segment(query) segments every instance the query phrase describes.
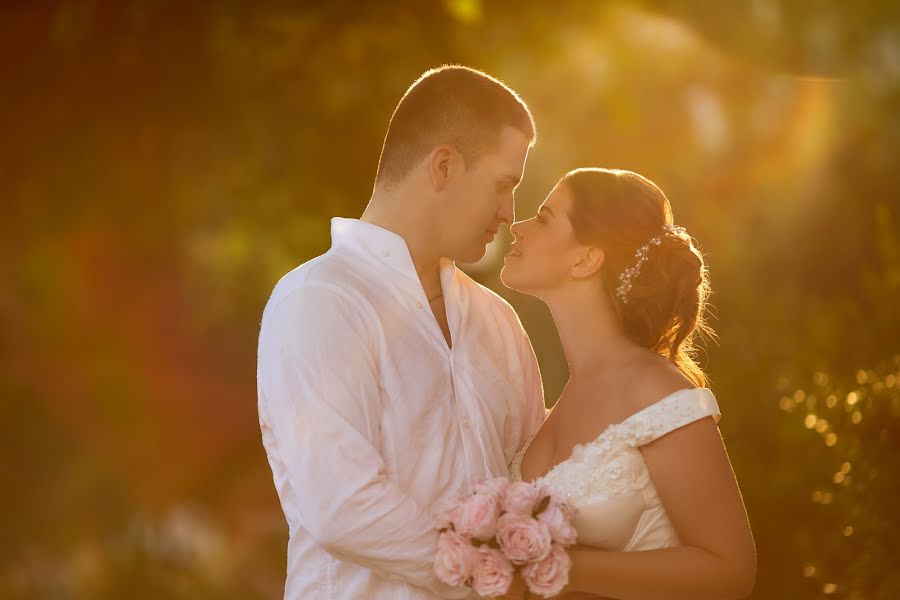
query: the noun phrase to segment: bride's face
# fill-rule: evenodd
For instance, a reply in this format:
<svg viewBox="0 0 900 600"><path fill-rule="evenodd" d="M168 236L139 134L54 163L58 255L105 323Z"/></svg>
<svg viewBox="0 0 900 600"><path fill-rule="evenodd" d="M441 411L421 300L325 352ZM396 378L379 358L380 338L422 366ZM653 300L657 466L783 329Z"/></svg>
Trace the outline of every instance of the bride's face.
<svg viewBox="0 0 900 600"><path fill-rule="evenodd" d="M572 205L571 195L564 184L559 184L549 195L539 209L537 215L527 220L515 222L510 228L515 240L504 260L504 265L500 274L501 280L506 286L519 291L540 297L546 292L562 286L571 279L570 268L578 259L580 246L577 242L568 216Z"/></svg>

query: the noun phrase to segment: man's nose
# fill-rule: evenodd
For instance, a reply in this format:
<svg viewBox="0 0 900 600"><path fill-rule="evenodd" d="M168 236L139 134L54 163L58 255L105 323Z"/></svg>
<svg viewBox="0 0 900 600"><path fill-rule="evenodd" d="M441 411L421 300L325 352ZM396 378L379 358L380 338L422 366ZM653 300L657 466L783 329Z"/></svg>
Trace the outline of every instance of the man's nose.
<svg viewBox="0 0 900 600"><path fill-rule="evenodd" d="M515 220L514 202L511 198L510 200L503 203L500 208L498 215L502 223L509 225L513 224Z"/></svg>

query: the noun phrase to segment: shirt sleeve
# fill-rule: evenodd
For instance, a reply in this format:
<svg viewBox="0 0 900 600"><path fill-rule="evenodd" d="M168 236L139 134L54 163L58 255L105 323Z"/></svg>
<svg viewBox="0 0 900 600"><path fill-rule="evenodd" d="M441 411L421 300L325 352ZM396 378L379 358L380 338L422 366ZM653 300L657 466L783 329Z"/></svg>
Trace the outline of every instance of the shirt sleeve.
<svg viewBox="0 0 900 600"><path fill-rule="evenodd" d="M510 308L512 315L510 327L514 334L514 354L518 369L517 377L520 381L521 397L514 398L516 405L510 408L516 413L516 418L510 420L510 425L506 431L506 439L504 446L508 465L538 430L546 415L542 380L537 360L529 338L515 312Z"/></svg>
<svg viewBox="0 0 900 600"><path fill-rule="evenodd" d="M259 341L258 375L264 400L261 404L262 417L272 430L293 496L292 511L319 546L340 559L361 565L386 577L429 589L438 595L449 598L466 598L469 589L448 587L437 579L432 570L438 539L428 507L421 507L388 478L379 446L380 403L378 370L371 330L361 306L338 289L318 284L306 284L281 299L263 319Z"/></svg>
<svg viewBox="0 0 900 600"><path fill-rule="evenodd" d="M526 418L522 420L523 428L521 440L521 444L527 443L538 430L546 415L546 411L542 380L536 356L527 333L521 328L519 351L525 385L525 400L524 409Z"/></svg>

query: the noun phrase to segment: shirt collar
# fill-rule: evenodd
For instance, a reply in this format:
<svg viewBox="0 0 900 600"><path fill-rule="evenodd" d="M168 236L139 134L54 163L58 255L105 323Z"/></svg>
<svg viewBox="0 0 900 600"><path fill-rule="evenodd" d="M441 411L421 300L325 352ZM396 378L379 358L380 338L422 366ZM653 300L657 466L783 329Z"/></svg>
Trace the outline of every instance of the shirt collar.
<svg viewBox="0 0 900 600"><path fill-rule="evenodd" d="M332 247L345 247L362 254L377 262L381 263L406 276L414 278L421 288L421 284L405 239L399 235L382 227L356 219L333 217L331 223ZM440 258L440 275L443 289L445 294L450 290L455 277L456 267L452 260L445 258Z"/></svg>

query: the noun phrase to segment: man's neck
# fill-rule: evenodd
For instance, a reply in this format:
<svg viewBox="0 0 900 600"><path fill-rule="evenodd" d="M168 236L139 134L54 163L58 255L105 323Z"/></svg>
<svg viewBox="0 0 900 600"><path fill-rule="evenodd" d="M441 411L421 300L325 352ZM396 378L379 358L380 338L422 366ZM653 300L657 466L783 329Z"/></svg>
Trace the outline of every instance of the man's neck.
<svg viewBox="0 0 900 600"><path fill-rule="evenodd" d="M398 235L406 242L414 267L427 297L432 298L441 293L440 266L441 256L433 251L433 240L428 222L415 210L415 199L384 195L376 192L359 220L375 225ZM401 206L407 209L402 211L395 208Z"/></svg>

